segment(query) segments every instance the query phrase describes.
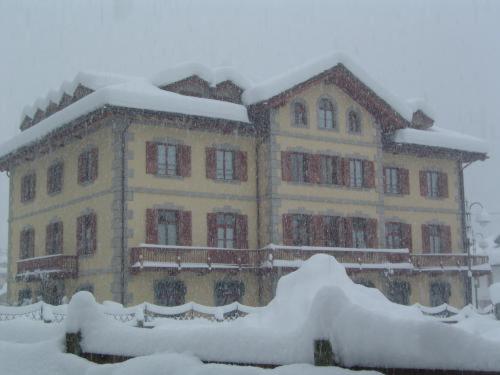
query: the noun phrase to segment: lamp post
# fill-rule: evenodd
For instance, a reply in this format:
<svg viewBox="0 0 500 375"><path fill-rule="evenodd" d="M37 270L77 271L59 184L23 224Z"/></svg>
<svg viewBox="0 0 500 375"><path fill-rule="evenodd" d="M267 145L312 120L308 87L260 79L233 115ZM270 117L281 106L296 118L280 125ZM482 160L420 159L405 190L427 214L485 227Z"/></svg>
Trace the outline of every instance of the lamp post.
<svg viewBox="0 0 500 375"><path fill-rule="evenodd" d="M476 222L480 224L481 227L485 227L491 220L489 214L485 210L483 206L480 202L475 201L469 204L466 203L465 223L466 225L466 243L468 270L468 293L470 296L467 301L471 302L474 301L474 304L477 308L477 286L473 279L472 268L471 247L475 255L476 253L476 242L475 237L474 230L472 226L472 208L475 206L479 206L481 210L476 218Z"/></svg>

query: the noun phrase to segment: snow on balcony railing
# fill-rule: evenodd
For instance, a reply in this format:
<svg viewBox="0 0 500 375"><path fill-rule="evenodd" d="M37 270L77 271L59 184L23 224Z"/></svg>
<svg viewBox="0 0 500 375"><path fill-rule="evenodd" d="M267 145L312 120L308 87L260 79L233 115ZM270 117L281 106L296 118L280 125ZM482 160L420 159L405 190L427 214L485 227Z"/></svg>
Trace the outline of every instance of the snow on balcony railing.
<svg viewBox="0 0 500 375"><path fill-rule="evenodd" d="M436 272L440 271L461 272L468 272L468 258L466 254L459 253L441 254L411 254L408 249L382 249L360 248L330 247L269 245L261 249L256 250L240 249L228 249L209 247L179 246L142 244L138 247L130 249L130 264L132 272L138 272L142 270L169 269L224 269L269 268L277 267L286 268L298 268L306 260L316 254L322 253L332 255L346 268L351 270L362 269L379 269ZM481 273L490 272L487 256L471 256L471 271Z"/></svg>
<svg viewBox="0 0 500 375"><path fill-rule="evenodd" d="M51 255L17 260L17 271L16 278L38 278L45 274L56 274L61 277L75 277L78 272L78 257L73 255L54 254L56 255Z"/></svg>

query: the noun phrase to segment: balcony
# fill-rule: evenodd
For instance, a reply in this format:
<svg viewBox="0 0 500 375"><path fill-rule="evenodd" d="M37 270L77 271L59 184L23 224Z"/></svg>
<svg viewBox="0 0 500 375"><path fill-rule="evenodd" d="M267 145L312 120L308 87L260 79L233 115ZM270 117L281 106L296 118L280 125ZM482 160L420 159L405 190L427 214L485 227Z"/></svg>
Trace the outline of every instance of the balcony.
<svg viewBox="0 0 500 375"><path fill-rule="evenodd" d="M17 270L16 279L21 280L30 281L37 280L45 276L52 278L65 278L76 277L78 274L78 256L57 254L55 255L51 255L18 260L17 263Z"/></svg>
<svg viewBox="0 0 500 375"><path fill-rule="evenodd" d="M407 249L364 249L303 246L299 247L270 245L262 249L256 250L177 246L149 245L144 245L130 249L130 268L132 273L155 270L169 269L184 270L182 269L201 270L224 269L228 270L249 269L269 270L275 268L296 269L306 260L316 254L326 254L334 256L350 273L365 270L388 270L392 272L468 272L468 258L466 254L410 254ZM471 270L475 275L488 274L491 270L486 256L471 256Z"/></svg>

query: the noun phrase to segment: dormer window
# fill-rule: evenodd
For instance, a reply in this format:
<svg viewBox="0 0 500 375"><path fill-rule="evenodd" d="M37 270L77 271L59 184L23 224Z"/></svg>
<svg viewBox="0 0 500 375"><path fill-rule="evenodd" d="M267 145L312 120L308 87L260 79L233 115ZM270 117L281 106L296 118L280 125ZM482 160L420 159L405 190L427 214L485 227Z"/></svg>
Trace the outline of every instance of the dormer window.
<svg viewBox="0 0 500 375"><path fill-rule="evenodd" d="M294 102L293 105L293 125L299 127L306 127L307 125L307 110L305 104L301 102Z"/></svg>

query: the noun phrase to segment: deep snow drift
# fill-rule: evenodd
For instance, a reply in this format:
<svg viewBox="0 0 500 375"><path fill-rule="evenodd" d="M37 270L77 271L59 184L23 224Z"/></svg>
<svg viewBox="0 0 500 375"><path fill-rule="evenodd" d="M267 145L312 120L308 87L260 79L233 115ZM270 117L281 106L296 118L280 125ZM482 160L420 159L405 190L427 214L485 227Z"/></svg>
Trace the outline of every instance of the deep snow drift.
<svg viewBox="0 0 500 375"><path fill-rule="evenodd" d="M281 278L278 285L276 297L269 305L255 313L232 322L212 324L189 322L179 322L148 330L125 326L103 316L90 293L82 292L74 296L70 304L67 325L69 332L81 330L83 351L131 356L146 355L164 351L191 352L202 360L262 364L313 363L313 340L319 338L326 338L332 342L337 361L346 366L417 368L434 368L500 370L500 342L491 341L454 326L444 324L423 316L416 307L408 307L391 303L378 290L355 284L350 280L344 269L333 257L326 255L315 255L303 264L299 270Z"/></svg>

